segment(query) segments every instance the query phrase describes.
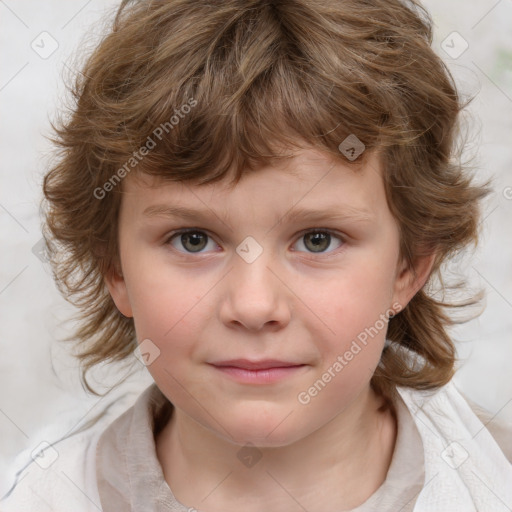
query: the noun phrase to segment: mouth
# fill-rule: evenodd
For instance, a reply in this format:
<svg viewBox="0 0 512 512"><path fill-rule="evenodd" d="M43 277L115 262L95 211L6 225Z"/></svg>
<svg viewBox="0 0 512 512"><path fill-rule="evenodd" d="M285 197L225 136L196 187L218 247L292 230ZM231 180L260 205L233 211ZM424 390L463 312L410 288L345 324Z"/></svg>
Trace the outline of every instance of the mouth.
<svg viewBox="0 0 512 512"><path fill-rule="evenodd" d="M223 375L239 383L248 384L269 384L275 382L297 375L300 371L309 366L305 364L274 360L251 361L238 359L238 360L223 361L210 364Z"/></svg>
<svg viewBox="0 0 512 512"><path fill-rule="evenodd" d="M300 366L305 366L301 363L290 362L272 359L269 359L257 361L252 361L245 359L235 359L231 360L209 363L217 367L230 367L251 370L265 370L277 368L288 368Z"/></svg>

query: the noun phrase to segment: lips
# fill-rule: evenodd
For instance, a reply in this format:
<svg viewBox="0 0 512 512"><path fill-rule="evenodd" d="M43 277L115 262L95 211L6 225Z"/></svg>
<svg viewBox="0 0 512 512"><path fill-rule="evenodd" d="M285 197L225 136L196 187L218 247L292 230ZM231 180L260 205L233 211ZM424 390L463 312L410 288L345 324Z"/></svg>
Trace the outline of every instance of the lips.
<svg viewBox="0 0 512 512"><path fill-rule="evenodd" d="M261 360L257 361L253 361L245 359L232 359L234 360L229 360L210 363L211 364L218 367L228 367L244 369L249 370L262 370L276 368L282 368L299 366L303 366L303 363L298 363L286 361L271 359Z"/></svg>
<svg viewBox="0 0 512 512"><path fill-rule="evenodd" d="M300 375L307 371L309 365L287 361L272 359L258 360L236 359L221 361L209 364L214 368L218 375L222 375L222 378L227 378L238 385L255 386L260 386L277 385L282 382Z"/></svg>

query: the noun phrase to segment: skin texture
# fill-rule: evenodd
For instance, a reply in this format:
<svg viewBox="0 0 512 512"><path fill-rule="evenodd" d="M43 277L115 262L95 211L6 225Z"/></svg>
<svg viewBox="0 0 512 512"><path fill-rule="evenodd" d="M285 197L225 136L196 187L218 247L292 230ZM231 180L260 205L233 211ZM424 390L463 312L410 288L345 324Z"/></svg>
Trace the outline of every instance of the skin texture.
<svg viewBox="0 0 512 512"><path fill-rule="evenodd" d="M385 343L386 328L377 320L392 307L398 313L427 281L434 255L417 260L415 278L399 259L399 230L387 205L378 158L374 154L362 171L353 171L315 148L296 150L292 159L247 175L232 189L224 182L202 186L180 183L164 183L153 178L129 176L122 183L124 193L119 220L120 269L105 280L120 313L134 319L138 341L149 339L161 353L147 366L157 385L175 407L172 417L156 439L157 453L165 477L178 501L206 512L273 510L348 510L361 504L383 483L392 458L397 426L392 413L378 411L383 400L368 386ZM236 382L208 363L234 358L277 359L306 365L287 378L270 384L256 385ZM293 214L299 208L344 212L349 208L366 211L369 221L343 219L301 220ZM156 204L208 210L207 218L186 220L158 215L144 217L143 210ZM372 326L381 327L341 369L333 374L332 368L361 332ZM248 235L262 248L262 253L250 264L236 252ZM298 400L299 393L306 392L331 367L331 380L305 404ZM186 227L200 231L197 247L173 232ZM241 447L260 460L249 467L240 461ZM331 238L316 246L314 235L331 229Z"/></svg>

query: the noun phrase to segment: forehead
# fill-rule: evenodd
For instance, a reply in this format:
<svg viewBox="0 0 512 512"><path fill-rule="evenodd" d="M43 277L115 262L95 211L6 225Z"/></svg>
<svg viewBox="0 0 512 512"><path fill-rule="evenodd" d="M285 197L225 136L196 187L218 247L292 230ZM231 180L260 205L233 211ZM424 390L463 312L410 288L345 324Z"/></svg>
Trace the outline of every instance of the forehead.
<svg viewBox="0 0 512 512"><path fill-rule="evenodd" d="M123 182L123 202L133 210L151 215L170 204L202 210L212 208L220 212L236 214L245 210L253 213L271 210L278 211L281 217L288 211L296 212L310 208L324 207L332 210L341 209L377 214L379 209L385 206L385 197L380 164L377 154L368 155L365 165L358 167L349 166L341 160L335 160L328 154L316 149L302 149L296 151L287 158L273 165L247 172L235 186L228 175L219 182L199 185L191 181L170 181L163 178L140 173L127 176ZM186 215L185 207L181 212Z"/></svg>

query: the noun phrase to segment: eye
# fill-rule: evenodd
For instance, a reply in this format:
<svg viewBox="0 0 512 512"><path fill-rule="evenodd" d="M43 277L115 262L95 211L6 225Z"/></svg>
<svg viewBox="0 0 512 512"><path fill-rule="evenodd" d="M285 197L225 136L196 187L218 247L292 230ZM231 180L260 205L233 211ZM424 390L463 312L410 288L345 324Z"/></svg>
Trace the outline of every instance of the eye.
<svg viewBox="0 0 512 512"><path fill-rule="evenodd" d="M341 246L344 242L342 237L329 230L320 229L306 231L301 233L299 238L295 245L302 245L306 250L316 254L329 253ZM215 246L217 245L205 231L193 229L183 230L171 234L165 243L171 245L179 251L191 254L205 252L202 250L208 247L208 238ZM338 245L330 251L326 251L333 243L333 238L339 241ZM178 245L182 246L185 250L181 250Z"/></svg>
<svg viewBox="0 0 512 512"><path fill-rule="evenodd" d="M310 230L306 232L302 232L297 244L305 247L309 251L316 254L328 252L334 252L325 250L332 245L333 238L339 240L340 242L334 250L340 247L345 241L338 235L329 230L317 229L315 230Z"/></svg>
<svg viewBox="0 0 512 512"><path fill-rule="evenodd" d="M165 243L173 246L180 252L199 253L207 246L207 242L209 235L203 231L197 230L182 230L171 235ZM182 251L175 245L180 244L186 249Z"/></svg>

